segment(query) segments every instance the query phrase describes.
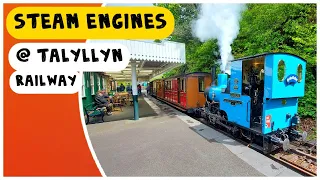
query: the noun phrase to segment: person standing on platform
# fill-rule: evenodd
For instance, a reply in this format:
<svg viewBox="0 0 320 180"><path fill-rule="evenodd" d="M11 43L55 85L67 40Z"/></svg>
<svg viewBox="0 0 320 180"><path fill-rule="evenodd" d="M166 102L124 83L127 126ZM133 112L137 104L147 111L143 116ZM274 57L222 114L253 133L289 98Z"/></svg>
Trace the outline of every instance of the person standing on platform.
<svg viewBox="0 0 320 180"><path fill-rule="evenodd" d="M132 89L130 85L130 83L128 83L126 89L126 91L130 94L132 94Z"/></svg>
<svg viewBox="0 0 320 180"><path fill-rule="evenodd" d="M147 85L147 89L146 87L147 92L147 96L148 95L150 91L150 87L148 83Z"/></svg>
<svg viewBox="0 0 320 180"><path fill-rule="evenodd" d="M138 91L138 95L141 95L141 85L139 83L137 87Z"/></svg>
<svg viewBox="0 0 320 180"><path fill-rule="evenodd" d="M124 92L125 91L125 87L121 82L120 88L120 92Z"/></svg>

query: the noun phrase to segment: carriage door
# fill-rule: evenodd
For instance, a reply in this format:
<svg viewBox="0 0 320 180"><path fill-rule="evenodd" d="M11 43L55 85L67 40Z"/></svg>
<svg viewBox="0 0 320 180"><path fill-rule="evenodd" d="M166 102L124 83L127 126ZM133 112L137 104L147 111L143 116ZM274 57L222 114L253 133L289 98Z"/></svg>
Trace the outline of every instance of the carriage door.
<svg viewBox="0 0 320 180"><path fill-rule="evenodd" d="M182 77L180 80L180 89L179 93L180 101L180 105L185 108L186 108L186 103L187 105L186 100L185 84L186 78Z"/></svg>
<svg viewBox="0 0 320 180"><path fill-rule="evenodd" d="M177 87L178 91L177 89L177 94L178 100L177 98L179 105L180 103L180 90L181 92L180 83L180 78L177 78Z"/></svg>

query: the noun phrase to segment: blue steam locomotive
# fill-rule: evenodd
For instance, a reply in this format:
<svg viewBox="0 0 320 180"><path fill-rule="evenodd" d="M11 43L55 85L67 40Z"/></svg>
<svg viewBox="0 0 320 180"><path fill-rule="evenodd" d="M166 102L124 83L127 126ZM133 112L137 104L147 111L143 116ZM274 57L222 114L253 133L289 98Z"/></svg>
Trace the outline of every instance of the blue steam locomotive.
<svg viewBox="0 0 320 180"><path fill-rule="evenodd" d="M205 90L206 103L205 107L193 109L194 115L205 118L209 123L223 128L237 137L242 137L249 140L251 144L265 153L269 153L279 148L288 149L290 142L294 140L301 141L305 141L307 136L306 132L300 133L296 130L296 126L299 122L298 107L298 98L304 96L306 66L306 62L302 57L287 53L266 53L231 61L231 71L230 75L223 72L216 77L216 68L212 67L212 85Z"/></svg>

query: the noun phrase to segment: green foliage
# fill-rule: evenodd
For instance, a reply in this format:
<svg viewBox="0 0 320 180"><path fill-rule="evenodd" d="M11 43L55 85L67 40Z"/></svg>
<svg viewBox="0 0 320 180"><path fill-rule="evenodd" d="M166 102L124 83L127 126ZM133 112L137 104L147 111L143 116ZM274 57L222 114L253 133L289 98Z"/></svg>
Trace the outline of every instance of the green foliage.
<svg viewBox="0 0 320 180"><path fill-rule="evenodd" d="M174 16L175 20L175 26L174 31L171 37L170 36L171 40L178 42L184 42L184 43L195 38L192 35L191 25L193 20L196 19L198 13L196 4L175 4L171 3L169 4L158 4L158 6L163 7L164 7L170 10Z"/></svg>
<svg viewBox="0 0 320 180"><path fill-rule="evenodd" d="M316 67L309 67L311 66L307 67L306 78L305 96L304 97L299 99L299 107L298 111L301 116L302 114L302 117L309 117L316 118L316 98L317 100L316 93L316 74L312 72L314 72Z"/></svg>
<svg viewBox="0 0 320 180"><path fill-rule="evenodd" d="M232 52L235 58L239 58L253 55L265 52L286 52L298 55L307 60L306 85L305 96L299 99L299 114L303 117L309 117L316 118L316 27L316 4L248 4L247 10L243 12L240 24L240 31L236 39L232 45ZM197 17L199 4L157 4L168 9L173 13L175 20L175 29L173 33L170 37L170 40L181 42L186 44L186 65L172 70L163 76L166 77L188 72L203 71L209 72L212 65L216 64L219 57L218 45L216 40L212 40L202 43L196 38L192 36L192 23Z"/></svg>
<svg viewBox="0 0 320 180"><path fill-rule="evenodd" d="M206 72L210 72L210 69L215 63L218 58L218 49L217 42L213 40L212 40L202 43L195 51L195 52L188 56L190 58L188 59L187 57L188 69L191 72L202 71Z"/></svg>
<svg viewBox="0 0 320 180"><path fill-rule="evenodd" d="M307 60L306 85L304 97L299 99L299 114L303 117L309 117L316 118L316 35L316 4L250 4L248 10L243 13L242 20L240 24L241 29L239 35L232 45L233 53L236 58L267 52L286 52L298 55Z"/></svg>

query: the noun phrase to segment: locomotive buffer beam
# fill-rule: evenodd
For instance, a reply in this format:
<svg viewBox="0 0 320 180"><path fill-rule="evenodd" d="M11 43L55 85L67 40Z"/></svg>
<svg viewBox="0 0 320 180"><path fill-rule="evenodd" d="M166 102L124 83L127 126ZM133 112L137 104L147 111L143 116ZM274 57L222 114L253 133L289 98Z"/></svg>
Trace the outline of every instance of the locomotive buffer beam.
<svg viewBox="0 0 320 180"><path fill-rule="evenodd" d="M292 136L300 138L299 140L302 142L306 142L307 135L308 135L306 131L305 131L301 133L293 129L290 129L289 134Z"/></svg>
<svg viewBox="0 0 320 180"><path fill-rule="evenodd" d="M273 136L269 136L272 138L270 138L271 142L277 145L283 146L282 147L284 151L286 151L290 149L290 143L289 138L285 138L283 141L281 138Z"/></svg>
<svg viewBox="0 0 320 180"><path fill-rule="evenodd" d="M269 136L270 139L273 144L282 146L283 150L286 151L290 149L290 140L288 139L291 139L290 136L300 137L299 142L305 143L304 142L306 141L307 133L305 131L302 133L300 133L295 130L292 129L287 132L281 132L278 134L276 134Z"/></svg>

